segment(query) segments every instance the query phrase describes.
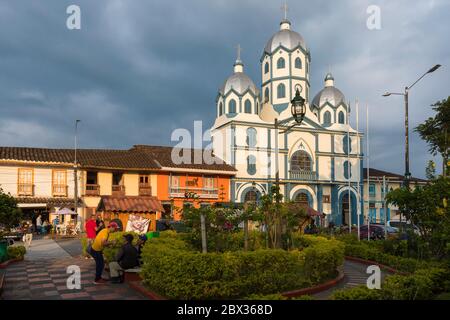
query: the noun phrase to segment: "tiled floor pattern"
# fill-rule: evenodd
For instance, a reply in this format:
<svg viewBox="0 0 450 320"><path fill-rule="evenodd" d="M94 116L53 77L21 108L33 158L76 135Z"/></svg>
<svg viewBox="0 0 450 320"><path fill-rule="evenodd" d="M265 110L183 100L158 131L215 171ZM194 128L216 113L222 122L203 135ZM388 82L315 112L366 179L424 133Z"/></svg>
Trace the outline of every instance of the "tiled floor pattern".
<svg viewBox="0 0 450 320"><path fill-rule="evenodd" d="M34 242L24 261L12 264L6 268L4 291L1 298L6 299L58 300L65 299L100 300L120 300L124 299L135 300L147 299L145 297L131 288L126 284L113 284L109 283L101 285L93 285L95 265L94 260L89 260L79 257L72 257L51 240L40 240ZM76 265L80 267L81 275L81 289L68 289L67 284L67 279L71 274L67 274L67 267L71 265ZM42 248L46 246L51 248L53 252L47 252Z"/></svg>

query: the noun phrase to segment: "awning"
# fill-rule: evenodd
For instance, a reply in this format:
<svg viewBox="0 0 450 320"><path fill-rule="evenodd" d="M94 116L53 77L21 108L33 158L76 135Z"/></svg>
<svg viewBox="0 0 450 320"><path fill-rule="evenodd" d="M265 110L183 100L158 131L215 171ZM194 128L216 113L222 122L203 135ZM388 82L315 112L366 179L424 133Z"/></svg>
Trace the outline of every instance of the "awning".
<svg viewBox="0 0 450 320"><path fill-rule="evenodd" d="M129 213L141 213L156 212L160 212L164 211L164 210L160 201L157 197L149 196L124 196L120 197L110 196L102 196L100 202L98 206L98 211L122 212Z"/></svg>
<svg viewBox="0 0 450 320"><path fill-rule="evenodd" d="M67 208L63 208L59 210L54 214L63 215L75 215L78 213Z"/></svg>

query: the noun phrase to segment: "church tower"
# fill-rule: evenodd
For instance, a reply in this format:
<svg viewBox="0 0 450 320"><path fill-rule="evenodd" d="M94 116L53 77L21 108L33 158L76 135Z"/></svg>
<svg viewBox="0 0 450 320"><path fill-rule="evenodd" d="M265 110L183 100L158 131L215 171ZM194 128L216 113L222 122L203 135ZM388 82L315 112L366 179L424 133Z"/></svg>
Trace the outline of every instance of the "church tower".
<svg viewBox="0 0 450 320"><path fill-rule="evenodd" d="M309 101L309 91L310 87L309 76L309 67L311 59L310 53L302 36L291 29L291 23L286 17L286 12L285 17L280 24L280 30L271 37L264 48L263 54L260 60L261 66L262 85L261 89L263 108L266 106L271 107L279 114L287 109L290 102L295 95L296 89L299 89L302 97Z"/></svg>

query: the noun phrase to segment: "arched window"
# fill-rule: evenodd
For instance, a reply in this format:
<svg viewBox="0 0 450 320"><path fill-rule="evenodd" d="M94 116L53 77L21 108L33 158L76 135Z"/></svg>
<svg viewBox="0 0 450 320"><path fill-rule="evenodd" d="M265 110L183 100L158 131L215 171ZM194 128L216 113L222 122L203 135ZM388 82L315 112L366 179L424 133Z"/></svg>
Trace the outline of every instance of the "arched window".
<svg viewBox="0 0 450 320"><path fill-rule="evenodd" d="M244 104L244 112L249 114L253 113L251 111L251 104L250 100L247 99Z"/></svg>
<svg viewBox="0 0 450 320"><path fill-rule="evenodd" d="M219 116L223 115L223 104L224 103L220 102L219 107Z"/></svg>
<svg viewBox="0 0 450 320"><path fill-rule="evenodd" d="M302 150L299 150L294 153L291 158L290 165L291 163L291 172L311 171L312 169L312 162L310 157L308 153Z"/></svg>
<svg viewBox="0 0 450 320"><path fill-rule="evenodd" d="M298 56L295 60L295 68L300 69L302 69L302 62L300 58Z"/></svg>
<svg viewBox="0 0 450 320"><path fill-rule="evenodd" d="M256 203L258 198L258 195L256 191L251 190L246 193L244 199L244 203Z"/></svg>
<svg viewBox="0 0 450 320"><path fill-rule="evenodd" d="M285 67L285 59L281 57L277 60L277 68L280 69L284 69Z"/></svg>
<svg viewBox="0 0 450 320"><path fill-rule="evenodd" d="M248 128L247 131L247 145L250 147L255 147L257 143L257 130L254 128Z"/></svg>
<svg viewBox="0 0 450 320"><path fill-rule="evenodd" d="M344 172L343 172L345 179L350 179L348 178L352 176L351 171L351 163L350 163L347 161L345 161L343 167Z"/></svg>
<svg viewBox="0 0 450 320"><path fill-rule="evenodd" d="M295 197L294 202L298 203L306 207L310 206L309 205L309 199L308 195L304 192L299 192Z"/></svg>
<svg viewBox="0 0 450 320"><path fill-rule="evenodd" d="M268 87L265 88L264 97L264 101L267 102L270 100L270 96L269 89Z"/></svg>
<svg viewBox="0 0 450 320"><path fill-rule="evenodd" d="M286 94L285 85L282 83L277 86L277 98L285 98Z"/></svg>
<svg viewBox="0 0 450 320"><path fill-rule="evenodd" d="M236 113L236 101L233 99L229 101L229 109L228 113Z"/></svg>
<svg viewBox="0 0 450 320"><path fill-rule="evenodd" d="M327 124L325 125L331 124L331 113L328 111L327 110L324 114L323 120L323 124Z"/></svg>
<svg viewBox="0 0 450 320"><path fill-rule="evenodd" d="M338 122L341 124L345 124L345 116L343 112L341 110L338 115Z"/></svg>
<svg viewBox="0 0 450 320"><path fill-rule="evenodd" d="M251 155L247 157L247 173L250 175L252 175L256 174L256 157L252 155Z"/></svg>
<svg viewBox="0 0 450 320"><path fill-rule="evenodd" d="M266 62L264 68L264 72L266 75L269 71L269 64L270 63Z"/></svg>
<svg viewBox="0 0 450 320"><path fill-rule="evenodd" d="M351 144L352 146L352 139L350 138L346 135L343 139L343 152L347 154L350 153L351 153L352 149Z"/></svg>

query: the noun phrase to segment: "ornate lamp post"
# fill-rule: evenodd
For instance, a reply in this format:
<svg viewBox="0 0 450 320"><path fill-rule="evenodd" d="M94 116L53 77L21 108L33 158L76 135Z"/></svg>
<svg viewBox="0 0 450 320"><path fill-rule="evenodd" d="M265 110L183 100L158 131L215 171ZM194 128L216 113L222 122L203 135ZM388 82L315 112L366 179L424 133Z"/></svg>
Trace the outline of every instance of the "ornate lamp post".
<svg viewBox="0 0 450 320"><path fill-rule="evenodd" d="M306 100L301 96L298 88L297 87L295 97L291 101L291 113L295 121L295 122L284 130L278 133L279 127L278 118L275 119L275 170L276 196L277 210L280 202L279 171L279 161L278 159L279 155L278 138L278 134L283 134L291 130L295 126L301 124L303 120L306 113L306 106L305 104ZM277 246L281 247L281 220L278 213L277 216L278 216L277 223Z"/></svg>

